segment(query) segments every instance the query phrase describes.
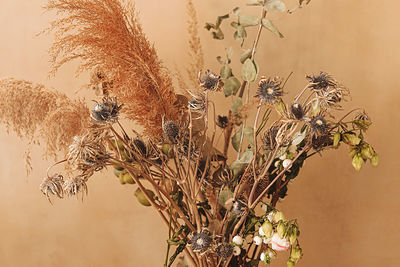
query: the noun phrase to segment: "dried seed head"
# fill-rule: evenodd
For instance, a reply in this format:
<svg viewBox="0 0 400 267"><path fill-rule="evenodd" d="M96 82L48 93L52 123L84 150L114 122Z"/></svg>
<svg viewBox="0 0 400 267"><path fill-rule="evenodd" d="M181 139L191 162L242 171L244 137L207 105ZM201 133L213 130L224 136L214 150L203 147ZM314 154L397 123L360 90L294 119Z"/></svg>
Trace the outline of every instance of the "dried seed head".
<svg viewBox="0 0 400 267"><path fill-rule="evenodd" d="M329 134L322 134L324 135L316 136L315 136L312 138L311 145L314 150L319 151L323 149L328 146L333 145L333 139L331 135Z"/></svg>
<svg viewBox="0 0 400 267"><path fill-rule="evenodd" d="M205 75L199 79L200 85L202 87L207 90L219 90L222 84L221 77L216 74L215 73L208 70L205 73Z"/></svg>
<svg viewBox="0 0 400 267"><path fill-rule="evenodd" d="M228 243L224 242L224 243L219 244L215 250L217 256L226 260L232 255L233 251L233 247Z"/></svg>
<svg viewBox="0 0 400 267"><path fill-rule="evenodd" d="M210 237L210 233L207 229L203 229L200 233L195 233L191 239L190 238L189 243L192 247L194 252L203 253L210 249L213 242L213 240L211 236Z"/></svg>
<svg viewBox="0 0 400 267"><path fill-rule="evenodd" d="M118 120L119 112L122 109L123 105L118 105L117 98L117 97L112 98L107 96L103 98L102 103L96 103L91 113L91 116L94 121L101 123L114 123Z"/></svg>
<svg viewBox="0 0 400 267"><path fill-rule="evenodd" d="M363 112L356 115L353 121L353 123L359 127L359 128L363 130L367 130L372 123L372 122L368 114L364 111Z"/></svg>
<svg viewBox="0 0 400 267"><path fill-rule="evenodd" d="M321 135L325 133L328 129L328 125L325 119L321 116L314 116L310 121L311 128L316 135Z"/></svg>
<svg viewBox="0 0 400 267"><path fill-rule="evenodd" d="M266 132L263 139L264 143L268 149L272 150L275 149L275 148L277 144L276 138L279 130L279 127L277 126L273 126Z"/></svg>
<svg viewBox="0 0 400 267"><path fill-rule="evenodd" d="M88 188L86 183L86 179L80 176L76 176L78 177L68 179L68 180L64 182L63 186L63 190L66 195L70 196L74 196L80 194L78 193L82 193L82 199L85 194L87 195L88 191Z"/></svg>
<svg viewBox="0 0 400 267"><path fill-rule="evenodd" d="M306 78L310 83L313 83L310 86L312 89L317 91L322 90L326 90L330 87L332 87L334 88L338 86L338 84L336 80L326 72L320 72L320 74L318 75L307 75Z"/></svg>
<svg viewBox="0 0 400 267"><path fill-rule="evenodd" d="M224 116L222 116L218 115L217 120L217 124L216 122L217 126L218 126L223 129L227 127L229 122L228 117Z"/></svg>
<svg viewBox="0 0 400 267"><path fill-rule="evenodd" d="M231 210L232 213L237 216L242 216L247 210L247 205L246 205L244 200L238 199L237 199L233 201L233 204Z"/></svg>
<svg viewBox="0 0 400 267"><path fill-rule="evenodd" d="M163 123L162 127L165 135L170 142L175 143L177 142L177 140L180 131L178 126L172 121L168 121L164 123Z"/></svg>
<svg viewBox="0 0 400 267"><path fill-rule="evenodd" d="M40 185L40 189L45 196L46 194L46 196L51 203L50 196L52 195L56 196L60 198L63 198L63 186L64 180L62 175L56 174L55 175L48 177L44 178L41 184Z"/></svg>
<svg viewBox="0 0 400 267"><path fill-rule="evenodd" d="M95 166L104 165L109 158L109 154L107 153L106 148L102 142L101 138L94 136L90 134L88 134L79 137L77 136L74 137L74 141L69 147L69 151L67 157L68 161L72 164L85 164Z"/></svg>
<svg viewBox="0 0 400 267"><path fill-rule="evenodd" d="M276 77L272 79L271 78L265 79L267 78L262 78L259 83L257 93L255 97L256 97L260 98L263 102L267 102L271 104L275 103L283 94L282 85L282 79L278 77Z"/></svg>
<svg viewBox="0 0 400 267"><path fill-rule="evenodd" d="M296 119L300 120L304 117L305 113L305 112L301 104L297 102L295 103L293 103L290 108L291 113L293 114Z"/></svg>

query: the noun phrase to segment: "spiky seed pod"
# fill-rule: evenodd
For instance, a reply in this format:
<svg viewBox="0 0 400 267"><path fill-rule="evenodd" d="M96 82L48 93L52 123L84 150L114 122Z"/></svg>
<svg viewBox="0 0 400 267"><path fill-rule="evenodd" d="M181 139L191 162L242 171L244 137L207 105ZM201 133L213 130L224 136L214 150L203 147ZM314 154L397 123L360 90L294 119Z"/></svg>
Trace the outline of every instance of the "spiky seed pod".
<svg viewBox="0 0 400 267"><path fill-rule="evenodd" d="M134 139L131 143L130 145L132 150L141 154L142 155L146 155L147 153L147 149L145 144L142 140L138 139Z"/></svg>
<svg viewBox="0 0 400 267"><path fill-rule="evenodd" d="M208 70L205 73L205 75L203 77L199 78L200 86L204 88L206 90L218 90L221 88L222 84L221 77L216 74L215 73Z"/></svg>
<svg viewBox="0 0 400 267"><path fill-rule="evenodd" d="M170 142L175 143L176 143L178 138L179 134L180 131L178 126L175 122L171 121L166 121L168 122L164 122L162 126L164 133L164 134Z"/></svg>
<svg viewBox="0 0 400 267"><path fill-rule="evenodd" d="M69 147L69 149L67 157L68 161L72 164L80 165L86 165L97 166L104 165L109 158L110 157L104 145L100 136L94 136L92 132L83 136L75 136L73 143Z"/></svg>
<svg viewBox="0 0 400 267"><path fill-rule="evenodd" d="M205 253L205 252L211 248L213 241L213 240L210 233L207 229L203 229L200 233L195 233L189 241L188 243L190 244L193 250L194 251L201 254Z"/></svg>
<svg viewBox="0 0 400 267"><path fill-rule="evenodd" d="M290 108L291 113L296 119L301 120L305 115L305 111L300 103L296 102L297 103L293 103Z"/></svg>
<svg viewBox="0 0 400 267"><path fill-rule="evenodd" d="M321 71L319 75L308 75L307 74L306 79L311 83L310 88L316 91L325 90L326 90L330 87L334 88L338 86L338 82L330 75L328 73L324 72Z"/></svg>
<svg viewBox="0 0 400 267"><path fill-rule="evenodd" d="M259 98L264 102L266 102L270 104L274 104L283 94L282 85L282 79L278 77L270 78L266 79L264 76L260 81L258 86L258 90L256 96L254 96Z"/></svg>
<svg viewBox="0 0 400 267"><path fill-rule="evenodd" d="M240 199L237 199L233 201L233 204L231 210L232 213L237 216L241 216L244 215L247 210L248 209L246 203L245 205L245 201Z"/></svg>
<svg viewBox="0 0 400 267"><path fill-rule="evenodd" d="M327 122L324 117L320 116L315 116L311 118L310 123L311 128L313 131L315 135L321 135L325 134L328 129L328 125Z"/></svg>
<svg viewBox="0 0 400 267"><path fill-rule="evenodd" d="M220 244L216 247L215 252L217 256L226 260L232 255L233 251L233 247L228 243L225 242Z"/></svg>
<svg viewBox="0 0 400 267"><path fill-rule="evenodd" d="M96 103L91 113L91 116L94 121L101 123L115 123L118 119L119 113L123 106L124 105L118 105L117 98L117 97L112 98L107 96L102 99L102 103Z"/></svg>
<svg viewBox="0 0 400 267"><path fill-rule="evenodd" d="M315 136L312 138L311 145L314 150L319 151L323 149L328 146L333 145L333 139L331 135L329 134L322 134L324 135Z"/></svg>
<svg viewBox="0 0 400 267"><path fill-rule="evenodd" d="M277 126L273 126L266 132L263 139L264 143L269 150L274 150L277 144L276 138L279 130L279 127Z"/></svg>
<svg viewBox="0 0 400 267"><path fill-rule="evenodd" d="M224 116L222 116L218 115L216 124L218 124L216 125L223 129L227 127L229 122L228 117Z"/></svg>
<svg viewBox="0 0 400 267"><path fill-rule="evenodd" d="M63 198L63 186L64 180L62 175L58 174L55 174L52 176L45 177L40 185L40 189L45 196L46 194L46 196L51 203L50 196L52 195L56 196L60 198Z"/></svg>
<svg viewBox="0 0 400 267"><path fill-rule="evenodd" d="M66 195L70 196L74 196L80 194L78 193L82 193L82 197L86 194L87 196L88 190L88 189L85 178L81 176L76 176L78 177L71 178L64 182L63 186L63 190Z"/></svg>

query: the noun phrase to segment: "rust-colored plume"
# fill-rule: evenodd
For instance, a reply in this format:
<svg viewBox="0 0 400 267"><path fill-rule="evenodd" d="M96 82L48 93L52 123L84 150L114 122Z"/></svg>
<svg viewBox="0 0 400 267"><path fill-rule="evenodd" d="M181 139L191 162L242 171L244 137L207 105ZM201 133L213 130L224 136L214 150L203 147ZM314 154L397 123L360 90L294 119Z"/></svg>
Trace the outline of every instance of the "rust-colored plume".
<svg viewBox="0 0 400 267"><path fill-rule="evenodd" d="M141 25L137 19L134 5L122 3L118 0L50 0L46 8L65 16L52 23L51 29L55 31L56 40L51 50L53 68L54 72L65 63L75 59L81 59L81 70L93 70L100 67L113 83L110 93L117 96L124 105L122 112L130 119L135 120L144 126L146 132L151 136L159 136L162 132L162 115L168 120L176 120L179 112L178 107L174 105L176 98L173 88L171 79L158 58L155 49L147 39L142 30Z"/></svg>

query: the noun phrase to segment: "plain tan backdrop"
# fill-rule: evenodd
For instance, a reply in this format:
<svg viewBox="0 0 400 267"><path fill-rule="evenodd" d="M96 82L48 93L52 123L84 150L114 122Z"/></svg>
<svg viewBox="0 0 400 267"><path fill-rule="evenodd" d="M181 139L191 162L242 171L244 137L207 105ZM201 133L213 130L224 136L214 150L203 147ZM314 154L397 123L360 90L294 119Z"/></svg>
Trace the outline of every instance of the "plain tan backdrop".
<svg viewBox="0 0 400 267"><path fill-rule="evenodd" d="M400 24L398 12L400 4L395 1L347 0L313 0L309 6L290 16L275 16L275 24L279 25L286 38L279 40L267 32L262 36L257 58L263 73L268 76L294 74L288 85L294 91L305 85L304 75L324 70L331 73L352 90L353 102L345 107L367 107L374 124L367 137L380 154L380 165L377 169L366 165L359 173L353 170L345 148L328 152L307 162L299 178L290 186L288 197L278 206L291 218L299 218L304 257L297 266L398 266L400 205L399 189L400 183L400 169L398 164L400 120L399 70L400 66ZM33 155L34 172L26 178L23 159L26 144L2 127L0 131L0 145L2 153L0 159L0 266L10 267L41 266L161 266L165 251L166 230L154 211L136 204L131 186L121 186L109 171L95 177L89 183L89 195L83 203L75 199L56 200L53 206L41 195L38 186L50 162L42 159L40 149L34 148ZM52 36L35 36L55 17L41 9L47 0L1 0L0 19L0 77L22 78L49 85L72 96L86 80L85 76L74 78L75 65L65 66L55 78L47 79L48 63L47 51L52 41ZM158 50L167 67L188 65L185 4L184 0L137 0L136 4L145 31ZM196 0L201 25L228 11L235 5L243 5L244 1ZM223 48L230 45L237 47L229 38L226 42L215 42L201 29L201 35L208 69L218 69L215 56L223 53ZM288 255L282 254L272 266L283 266Z"/></svg>

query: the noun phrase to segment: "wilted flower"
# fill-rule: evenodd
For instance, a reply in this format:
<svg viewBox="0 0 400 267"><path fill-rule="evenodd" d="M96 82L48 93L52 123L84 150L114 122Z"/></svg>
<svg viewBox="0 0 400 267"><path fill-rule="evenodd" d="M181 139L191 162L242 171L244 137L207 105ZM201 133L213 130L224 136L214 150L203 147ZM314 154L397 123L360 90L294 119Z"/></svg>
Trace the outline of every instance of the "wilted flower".
<svg viewBox="0 0 400 267"><path fill-rule="evenodd" d="M122 109L123 105L118 105L117 98L117 97L112 98L107 96L102 99L102 103L96 103L91 113L91 117L97 122L102 123L114 123L118 120L119 112Z"/></svg>
<svg viewBox="0 0 400 267"><path fill-rule="evenodd" d="M192 247L195 252L203 253L210 249L212 244L213 240L210 233L207 229L203 229L200 233L195 233L189 241L189 243Z"/></svg>
<svg viewBox="0 0 400 267"><path fill-rule="evenodd" d="M271 241L271 246L273 250L278 251L285 251L289 249L290 248L290 244L288 240L284 238L280 238L277 232L272 236Z"/></svg>
<svg viewBox="0 0 400 267"><path fill-rule="evenodd" d="M290 107L291 114L297 119L300 120L305 116L305 111L300 103L296 102L297 103L293 103Z"/></svg>
<svg viewBox="0 0 400 267"><path fill-rule="evenodd" d="M208 70L205 73L205 75L203 77L199 78L200 86L207 90L219 90L222 85L221 77L216 74L215 73ZM199 75L200 77L200 72Z"/></svg>
<svg viewBox="0 0 400 267"><path fill-rule="evenodd" d="M177 142L177 140L180 131L178 126L175 122L171 121L166 121L168 122L163 123L162 127L165 135L170 142L175 143Z"/></svg>
<svg viewBox="0 0 400 267"><path fill-rule="evenodd" d="M58 174L54 174L53 176L49 176L45 177L40 185L40 189L50 202L50 195L54 195L60 198L63 198L63 182L64 184L63 176Z"/></svg>
<svg viewBox="0 0 400 267"><path fill-rule="evenodd" d="M276 77L272 79L271 78L265 79L267 78L262 78L259 83L257 92L256 97L260 98L263 102L267 102L271 104L275 103L283 94L282 85L282 81L283 80L278 77Z"/></svg>
<svg viewBox="0 0 400 267"><path fill-rule="evenodd" d="M320 135L324 134L328 130L328 126L327 122L324 117L320 116L315 116L311 118L310 123L311 128L315 135Z"/></svg>
<svg viewBox="0 0 400 267"><path fill-rule="evenodd" d="M334 88L338 86L338 83L332 76L325 72L320 72L320 74L318 75L308 75L307 74L306 79L311 83L309 87L314 90L317 91L324 90L328 90L329 87Z"/></svg>
<svg viewBox="0 0 400 267"><path fill-rule="evenodd" d="M78 177L71 178L65 181L63 185L63 191L69 196L74 196L80 194L78 193L82 193L82 198L83 196L83 195L88 193L88 188L86 183L86 179L80 176L76 176Z"/></svg>
<svg viewBox="0 0 400 267"><path fill-rule="evenodd" d="M69 147L67 158L71 163L76 164L85 164L93 166L100 166L104 165L109 158L109 156L104 145L100 137L91 134L87 134L83 136L75 136L73 143Z"/></svg>

